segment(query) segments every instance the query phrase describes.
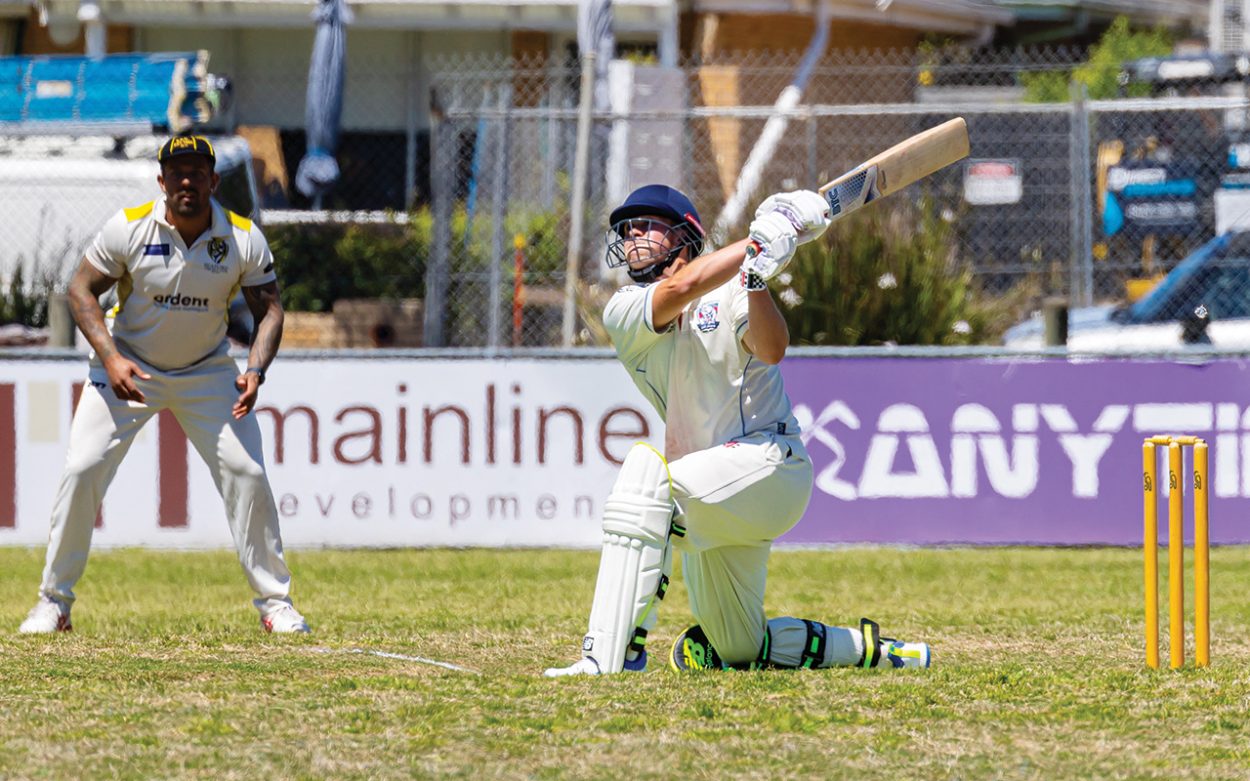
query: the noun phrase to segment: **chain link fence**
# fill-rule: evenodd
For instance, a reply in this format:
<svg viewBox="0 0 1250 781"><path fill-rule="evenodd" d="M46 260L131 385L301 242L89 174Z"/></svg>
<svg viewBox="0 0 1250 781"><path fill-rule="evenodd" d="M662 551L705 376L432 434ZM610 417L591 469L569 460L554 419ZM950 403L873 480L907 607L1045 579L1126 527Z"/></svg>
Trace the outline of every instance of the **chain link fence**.
<svg viewBox="0 0 1250 781"><path fill-rule="evenodd" d="M580 69L574 61L461 58L429 61L419 74L378 69L374 94L348 96L339 159L344 179L317 209L292 186L304 139L298 127L263 127L267 110L302 105L304 73L275 71L264 83L237 84L236 109L219 117L211 128L247 137L259 162L257 180L263 219L278 252L309 252L297 236L331 222L335 252L370 253L373 240L406 258L406 267L357 286L371 296L421 301L421 345L458 347L559 346L567 332L566 288L577 292L574 344L602 343L596 328L599 300L616 283L602 263L606 214L631 188L660 181L688 192L718 242L742 236L756 202L774 191L815 187L900 140L956 115L966 117L972 157L891 198L899 205L914 204L953 224L952 268L971 271L976 295L1020 300L1020 319L1047 297L1063 296L1071 306L1128 302L1217 236L1250 219L1250 141L1246 133L1246 89L1242 75L1201 74L1124 84L1123 95L1089 97L1068 76L1086 54L1065 49L995 51L941 50L829 53L817 64L797 106L784 110L775 105L799 66L799 54L740 54L661 67L642 60L611 63L612 108L591 114L582 247L568 248L577 143ZM1250 289L1224 280L1221 303L1197 287L1191 303L1207 305L1218 321L1250 307ZM769 120L782 128L746 193L735 192ZM0 161L52 159L28 140L0 140ZM0 227L0 269L8 274L30 240L14 241L12 224ZM297 288L304 264L279 256L286 287ZM4 186L0 200L7 213L32 193ZM64 209L49 194L46 208Z"/></svg>

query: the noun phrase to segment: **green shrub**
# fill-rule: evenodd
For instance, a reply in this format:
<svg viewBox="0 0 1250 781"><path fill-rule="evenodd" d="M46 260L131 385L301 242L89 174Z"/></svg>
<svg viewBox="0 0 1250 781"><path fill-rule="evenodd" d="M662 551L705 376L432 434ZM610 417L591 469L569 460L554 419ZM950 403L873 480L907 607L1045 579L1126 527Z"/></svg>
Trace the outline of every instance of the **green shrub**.
<svg viewBox="0 0 1250 781"><path fill-rule="evenodd" d="M970 269L958 262L953 223L942 218L927 200L918 207L904 202L891 208L871 208L835 223L822 239L801 247L792 263L773 285L795 345L946 345L979 344L992 340L1013 319L1017 296L1001 301L977 293Z"/></svg>
<svg viewBox="0 0 1250 781"><path fill-rule="evenodd" d="M428 230L423 232L420 225L386 224L327 224L315 225L293 224L268 226L264 229L274 254L284 308L297 311L330 311L335 300L342 298L420 297L424 289L424 264L428 246Z"/></svg>
<svg viewBox="0 0 1250 781"><path fill-rule="evenodd" d="M24 280L24 273L20 264L18 265L7 286L0 289L0 324L16 323L36 328L41 328L47 326L48 298L53 291L49 289L40 289L38 285L27 285Z"/></svg>
<svg viewBox="0 0 1250 781"><path fill-rule="evenodd" d="M330 311L335 300L345 298L424 298L425 275L432 242L433 220L428 208L412 213L407 223L359 224L292 224L268 226L265 230L274 254L284 307L293 311ZM500 264L503 278L510 286L514 266L513 241L518 233L525 237L527 277L548 276L562 272L565 262L562 214L541 212L509 215L506 222ZM488 274L493 242L491 222L477 215L470 229L465 211L460 209L453 213L451 228L451 266L453 290L458 276L481 284Z"/></svg>
<svg viewBox="0 0 1250 781"><path fill-rule="evenodd" d="M1120 95L1118 78L1124 63L1144 57L1169 55L1173 49L1172 35L1163 28L1147 31L1133 31L1126 16L1116 18L1097 43L1091 47L1088 60L1070 73L1051 71L1022 73L1020 79L1021 85L1025 87L1025 100L1031 102L1066 102L1070 100L1069 81L1074 80L1085 85L1090 99L1111 99ZM1126 93L1131 97L1143 97L1149 95L1149 85L1131 84Z"/></svg>
<svg viewBox="0 0 1250 781"><path fill-rule="evenodd" d="M33 264L35 279L27 282L24 259L21 255L16 260L13 273L6 284L0 286L0 324L19 324L34 328L43 328L48 326L48 309L50 296L66 291L68 281L66 269L69 256L65 250L44 257L42 253L36 254Z"/></svg>

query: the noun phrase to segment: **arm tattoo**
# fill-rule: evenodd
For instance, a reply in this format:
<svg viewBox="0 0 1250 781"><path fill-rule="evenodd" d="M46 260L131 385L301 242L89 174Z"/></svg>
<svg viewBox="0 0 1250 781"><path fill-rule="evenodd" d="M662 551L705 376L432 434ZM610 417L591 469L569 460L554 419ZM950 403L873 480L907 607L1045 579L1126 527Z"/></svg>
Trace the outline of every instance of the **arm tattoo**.
<svg viewBox="0 0 1250 781"><path fill-rule="evenodd" d="M249 366L258 366L266 370L278 352L283 329L284 315L279 296L276 281L262 285L243 288L244 298L252 313L255 324L252 343L249 353Z"/></svg>
<svg viewBox="0 0 1250 781"><path fill-rule="evenodd" d="M73 319L97 355L102 360L110 357L118 351L107 327L98 297L111 288L116 281L99 273L84 261L70 283L67 296Z"/></svg>

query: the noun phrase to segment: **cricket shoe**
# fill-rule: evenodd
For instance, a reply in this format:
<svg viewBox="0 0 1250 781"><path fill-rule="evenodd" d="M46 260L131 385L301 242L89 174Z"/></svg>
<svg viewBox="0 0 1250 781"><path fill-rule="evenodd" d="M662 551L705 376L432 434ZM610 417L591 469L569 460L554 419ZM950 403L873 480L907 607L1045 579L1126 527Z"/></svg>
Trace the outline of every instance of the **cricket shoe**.
<svg viewBox="0 0 1250 781"><path fill-rule="evenodd" d="M699 624L688 628L675 639L670 656L670 665L674 670L681 671L711 669L722 670L728 668L714 648Z"/></svg>
<svg viewBox="0 0 1250 781"><path fill-rule="evenodd" d="M894 668L929 668L931 663L931 653L930 646L925 643L910 643L894 640L888 640L888 645L886 649L885 658Z"/></svg>
<svg viewBox="0 0 1250 781"><path fill-rule="evenodd" d="M593 658L584 657L571 665L561 668L549 668L542 673L546 677L553 678L580 675L599 675L603 673L598 664ZM647 662L647 654L644 650L635 660L626 659L623 668L625 672L641 672L645 670Z"/></svg>
<svg viewBox="0 0 1250 781"><path fill-rule="evenodd" d="M292 605L283 605L259 618L266 632L283 634L300 633L306 634L310 633L310 629L303 616Z"/></svg>
<svg viewBox="0 0 1250 781"><path fill-rule="evenodd" d="M26 634L45 634L57 632L72 632L72 626L70 616L70 605L45 595L41 595L36 605L29 611L28 615L19 628L19 633Z"/></svg>
<svg viewBox="0 0 1250 781"><path fill-rule="evenodd" d="M859 624L863 640L864 656L858 665L866 668L883 667L889 666L895 668L928 668L931 663L931 649L927 643L910 643L880 636L879 624L864 617Z"/></svg>

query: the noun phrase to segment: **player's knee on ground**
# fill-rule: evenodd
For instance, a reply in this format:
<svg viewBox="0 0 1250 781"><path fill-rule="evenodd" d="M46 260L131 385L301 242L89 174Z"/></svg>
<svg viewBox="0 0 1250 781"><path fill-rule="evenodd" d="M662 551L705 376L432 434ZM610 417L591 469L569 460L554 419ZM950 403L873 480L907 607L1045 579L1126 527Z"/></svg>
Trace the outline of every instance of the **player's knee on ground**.
<svg viewBox="0 0 1250 781"><path fill-rule="evenodd" d="M671 481L666 460L653 448L639 443L628 453L605 505L603 520L603 549L588 632L583 641L583 653L596 661L602 672L616 672L622 670L628 650L640 655L645 648L646 636L655 622L658 604L666 592L671 564L670 535L673 531L674 506L671 497Z"/></svg>
<svg viewBox="0 0 1250 781"><path fill-rule="evenodd" d="M724 662L733 665L746 665L756 661L763 651L765 634L762 630L756 638L740 633L736 635L726 635L721 631L722 638L713 637L713 631L704 624L704 629L713 646Z"/></svg>

